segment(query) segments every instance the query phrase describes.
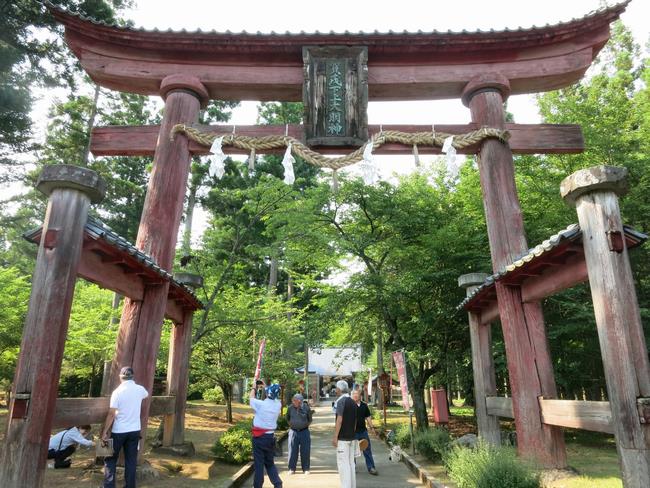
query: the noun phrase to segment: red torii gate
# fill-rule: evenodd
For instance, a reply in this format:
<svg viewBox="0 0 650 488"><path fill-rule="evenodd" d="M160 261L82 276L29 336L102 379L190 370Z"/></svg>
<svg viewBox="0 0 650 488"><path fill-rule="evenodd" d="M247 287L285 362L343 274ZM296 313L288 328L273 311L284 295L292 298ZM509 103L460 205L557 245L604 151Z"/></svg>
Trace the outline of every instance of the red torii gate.
<svg viewBox="0 0 650 488"><path fill-rule="evenodd" d="M460 97L471 112L472 124L446 128L451 134L481 127L511 130L511 146L490 138L465 151L479 155L479 165L494 271L510 263L527 249L520 207L514 181L513 153L568 153L582 151L582 135L578 126L505 124L503 104L510 94L531 93L566 87L580 79L609 38L609 24L619 17L628 1L572 21L546 27L486 32L261 34L148 31L99 23L48 4L53 16L65 26L66 41L94 82L111 89L162 97L165 101L164 116L160 127L96 128L90 146L94 154L154 155L154 162L136 244L165 270L171 270L191 157L206 150L180 136L170 140L171 129L178 124L195 125L200 108L210 99L300 101L303 97L304 68L302 50L304 46L367 47L367 91L369 100L422 100ZM561 428L543 423L537 397L556 398L556 391L540 303L524 303L511 289L497 287L498 302L509 355L508 362L520 453L535 458L544 466L565 467L566 458ZM169 284L145 287L143 300L125 300L113 368L132 363L139 382L151 390ZM44 443L51 427L54 404L50 401L41 410L48 415L37 417L25 412L25 417L11 419L4 454L25 451L0 467L0 482L7 487L40 487L45 460L38 443ZM58 371L61 356L34 358L42 377L48 366ZM32 399L40 397L39 389L49 378L39 377L25 386ZM407 150L386 144L377 154L399 154ZM252 135L286 128L248 127ZM429 130L412 126L398 126L403 132ZM230 132L222 126L202 129L212 132ZM150 413L144 410L143 430ZM291 127L297 137L302 128ZM421 152L439 152L435 147ZM529 336L539 339L531 345Z"/></svg>

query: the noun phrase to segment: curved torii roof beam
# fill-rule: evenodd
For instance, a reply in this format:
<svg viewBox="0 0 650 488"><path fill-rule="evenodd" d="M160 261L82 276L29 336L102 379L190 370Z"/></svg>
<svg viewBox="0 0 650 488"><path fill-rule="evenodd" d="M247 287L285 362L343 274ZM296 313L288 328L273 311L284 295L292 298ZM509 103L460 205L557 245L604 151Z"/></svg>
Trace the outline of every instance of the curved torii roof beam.
<svg viewBox="0 0 650 488"><path fill-rule="evenodd" d="M111 89L148 95L159 94L161 80L168 75L182 73L198 77L208 90L212 98L226 100L263 100L302 101L303 70L302 47L314 45L368 46L368 84L370 100L416 100L458 98L468 81L480 74L499 73L508 78L513 94L541 92L568 86L580 79L610 37L610 23L619 18L630 0L626 1L567 22L539 27L469 32L434 32L306 33L232 33L144 30L101 23L48 4L50 11L65 28L66 40L88 74L98 84Z"/></svg>

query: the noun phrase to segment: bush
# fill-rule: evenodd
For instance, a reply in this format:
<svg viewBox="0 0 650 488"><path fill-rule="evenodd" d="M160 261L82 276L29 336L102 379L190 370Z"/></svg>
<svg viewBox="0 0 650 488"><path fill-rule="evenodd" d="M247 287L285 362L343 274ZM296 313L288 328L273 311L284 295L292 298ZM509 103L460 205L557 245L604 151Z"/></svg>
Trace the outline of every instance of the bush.
<svg viewBox="0 0 650 488"><path fill-rule="evenodd" d="M395 442L403 449L409 449L411 446L411 437L409 425L408 423L403 423L398 426L395 430Z"/></svg>
<svg viewBox="0 0 650 488"><path fill-rule="evenodd" d="M252 442L251 437L252 419L238 422L221 435L212 447L212 451L218 460L231 464L242 464L248 462L252 457Z"/></svg>
<svg viewBox="0 0 650 488"><path fill-rule="evenodd" d="M212 451L218 460L231 464L243 464L252 459L252 442L250 432L232 427L223 433L214 445Z"/></svg>
<svg viewBox="0 0 650 488"><path fill-rule="evenodd" d="M202 395L204 400L212 402L219 404L224 404L225 402L224 396L222 391L220 387L215 387L204 391Z"/></svg>
<svg viewBox="0 0 650 488"><path fill-rule="evenodd" d="M229 430L241 430L250 433L252 429L253 422L252 418L247 420L243 420L239 421L232 426Z"/></svg>
<svg viewBox="0 0 650 488"><path fill-rule="evenodd" d="M455 446L446 457L447 470L451 479L455 482L458 488L492 488L497 486L501 488L539 488L540 484L537 474L528 466L521 462L511 448L501 447L495 447L485 443L479 443L476 449L471 449Z"/></svg>
<svg viewBox="0 0 650 488"><path fill-rule="evenodd" d="M383 424L383 410L379 409L374 409L371 416L374 424L377 425Z"/></svg>
<svg viewBox="0 0 650 488"><path fill-rule="evenodd" d="M416 432L414 441L416 449L418 452L431 461L437 461L443 458L449 449L450 437L449 432L445 429L436 427L436 428Z"/></svg>
<svg viewBox="0 0 650 488"><path fill-rule="evenodd" d="M285 416L281 415L277 420L277 430L287 430L289 429L289 425L287 420Z"/></svg>

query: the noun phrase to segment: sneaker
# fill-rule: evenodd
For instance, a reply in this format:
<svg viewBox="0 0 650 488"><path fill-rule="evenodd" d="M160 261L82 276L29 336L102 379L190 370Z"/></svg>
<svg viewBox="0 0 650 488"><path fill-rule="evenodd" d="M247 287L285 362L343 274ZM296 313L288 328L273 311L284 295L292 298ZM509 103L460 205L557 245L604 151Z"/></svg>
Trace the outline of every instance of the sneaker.
<svg viewBox="0 0 650 488"><path fill-rule="evenodd" d="M371 468L373 469L368 470L369 474L377 476L378 474L377 470L375 468Z"/></svg>
<svg viewBox="0 0 650 488"><path fill-rule="evenodd" d="M293 470L289 470L287 474L290 475L294 475L295 473L295 471Z"/></svg>
<svg viewBox="0 0 650 488"><path fill-rule="evenodd" d="M307 470L302 473L305 475L310 475L310 471L308 470Z"/></svg>

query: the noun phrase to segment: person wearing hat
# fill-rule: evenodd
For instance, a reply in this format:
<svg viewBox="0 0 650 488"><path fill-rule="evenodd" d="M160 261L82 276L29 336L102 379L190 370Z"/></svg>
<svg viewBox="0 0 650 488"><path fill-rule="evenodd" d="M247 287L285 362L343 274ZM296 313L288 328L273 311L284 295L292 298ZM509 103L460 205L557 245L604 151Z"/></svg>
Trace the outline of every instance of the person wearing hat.
<svg viewBox="0 0 650 488"><path fill-rule="evenodd" d="M103 488L115 488L116 482L116 466L120 451L124 448L125 480L125 488L136 488L136 470L141 428L140 418L142 401L149 396L147 390L133 381L134 373L131 367L126 366L120 370L120 384L112 393L110 398L109 411L104 426L102 437L102 442L107 443L110 438L113 442L113 456L105 457L104 478Z"/></svg>
<svg viewBox="0 0 650 488"><path fill-rule="evenodd" d="M297 466L298 454L300 451L301 466L303 473L307 475L310 473L310 453L311 441L309 427L312 421L313 412L301 394L298 393L293 396L292 403L287 409L286 418L289 424L291 437L290 452L288 467L290 475L294 474Z"/></svg>
<svg viewBox="0 0 650 488"><path fill-rule="evenodd" d="M281 411L281 403L279 399L280 387L277 383L266 387L266 399L260 401L256 397L256 388L252 389L250 393L250 405L255 413L253 421L252 436L254 471L254 488L262 488L265 469L274 488L282 488L282 481L279 476L277 469L274 463L275 441L275 430L277 426L277 420Z"/></svg>

